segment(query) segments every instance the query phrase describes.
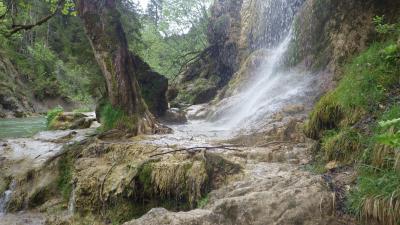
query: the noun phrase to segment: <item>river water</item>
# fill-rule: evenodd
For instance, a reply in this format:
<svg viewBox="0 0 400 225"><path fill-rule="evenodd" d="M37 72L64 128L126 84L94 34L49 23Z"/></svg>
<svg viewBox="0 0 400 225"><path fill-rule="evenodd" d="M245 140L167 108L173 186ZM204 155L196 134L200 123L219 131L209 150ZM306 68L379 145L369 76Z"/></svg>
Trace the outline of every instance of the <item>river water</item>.
<svg viewBox="0 0 400 225"><path fill-rule="evenodd" d="M46 128L46 118L44 117L30 117L28 118L22 118L4 119L0 119L0 140L2 139L17 138L30 137L41 131L45 130Z"/></svg>

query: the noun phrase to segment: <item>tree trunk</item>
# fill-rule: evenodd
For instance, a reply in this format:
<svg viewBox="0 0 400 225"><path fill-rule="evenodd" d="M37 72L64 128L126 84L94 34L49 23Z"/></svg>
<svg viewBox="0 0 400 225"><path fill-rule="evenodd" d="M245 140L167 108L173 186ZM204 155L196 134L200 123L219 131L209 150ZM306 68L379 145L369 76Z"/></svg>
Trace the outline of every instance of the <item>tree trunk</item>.
<svg viewBox="0 0 400 225"><path fill-rule="evenodd" d="M121 110L126 114L126 118L120 123L118 128L127 129L138 134L141 133L155 133L159 130L159 126L153 116L149 111L141 96L135 73L133 61L129 52L126 37L120 19L120 15L116 8L116 0L77 0L76 3L78 13L84 25L86 33L93 49L95 56L105 78L107 85L109 101L114 108Z"/></svg>

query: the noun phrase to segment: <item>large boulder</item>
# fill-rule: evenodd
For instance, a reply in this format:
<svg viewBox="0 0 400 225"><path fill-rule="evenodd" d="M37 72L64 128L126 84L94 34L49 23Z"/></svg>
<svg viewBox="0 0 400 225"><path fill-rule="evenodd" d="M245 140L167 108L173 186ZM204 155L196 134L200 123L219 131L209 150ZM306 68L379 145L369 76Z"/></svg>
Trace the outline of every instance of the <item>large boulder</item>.
<svg viewBox="0 0 400 225"><path fill-rule="evenodd" d="M139 57L133 54L131 54L137 74L137 78L139 85L141 88L141 93L150 111L156 116L162 116L168 108L167 92L168 90L168 79L156 72L151 69L150 66Z"/></svg>

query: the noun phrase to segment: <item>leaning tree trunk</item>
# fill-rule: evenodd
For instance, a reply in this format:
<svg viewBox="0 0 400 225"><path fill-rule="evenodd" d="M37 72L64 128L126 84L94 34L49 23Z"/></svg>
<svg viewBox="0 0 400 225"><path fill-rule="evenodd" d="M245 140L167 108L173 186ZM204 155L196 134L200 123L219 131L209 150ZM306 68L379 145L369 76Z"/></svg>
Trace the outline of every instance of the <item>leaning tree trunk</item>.
<svg viewBox="0 0 400 225"><path fill-rule="evenodd" d="M158 124L142 99L136 77L133 61L129 52L126 37L120 19L120 15L116 8L116 0L76 0L76 5L79 16L83 22L86 32L94 52L97 61L106 80L109 100L112 106L123 111L127 117L118 125L123 129L129 129L134 132L139 133L155 133L158 129Z"/></svg>

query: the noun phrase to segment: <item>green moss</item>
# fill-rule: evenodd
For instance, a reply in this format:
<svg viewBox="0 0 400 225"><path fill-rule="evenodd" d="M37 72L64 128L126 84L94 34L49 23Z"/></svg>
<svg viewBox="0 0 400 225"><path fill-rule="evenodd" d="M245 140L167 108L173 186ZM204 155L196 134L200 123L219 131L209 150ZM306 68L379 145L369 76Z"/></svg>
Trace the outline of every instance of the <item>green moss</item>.
<svg viewBox="0 0 400 225"><path fill-rule="evenodd" d="M138 179L143 187L144 193L144 194L151 195L152 195L153 191L152 178L152 168L151 164L144 164L140 170Z"/></svg>
<svg viewBox="0 0 400 225"><path fill-rule="evenodd" d="M329 130L337 128L342 120L344 116L342 107L336 102L334 98L333 93L329 93L323 97L317 104L312 112L310 116L309 122L307 123L305 128L305 132L308 137L316 139L322 136L324 130Z"/></svg>
<svg viewBox="0 0 400 225"><path fill-rule="evenodd" d="M208 204L209 200L209 196L207 195L206 194L203 198L198 201L197 206L199 208L203 208Z"/></svg>
<svg viewBox="0 0 400 225"><path fill-rule="evenodd" d="M62 157L58 164L59 176L57 182L58 189L65 201L68 201L72 192L73 187L71 182L72 178L73 163L71 157L67 155L63 157Z"/></svg>

